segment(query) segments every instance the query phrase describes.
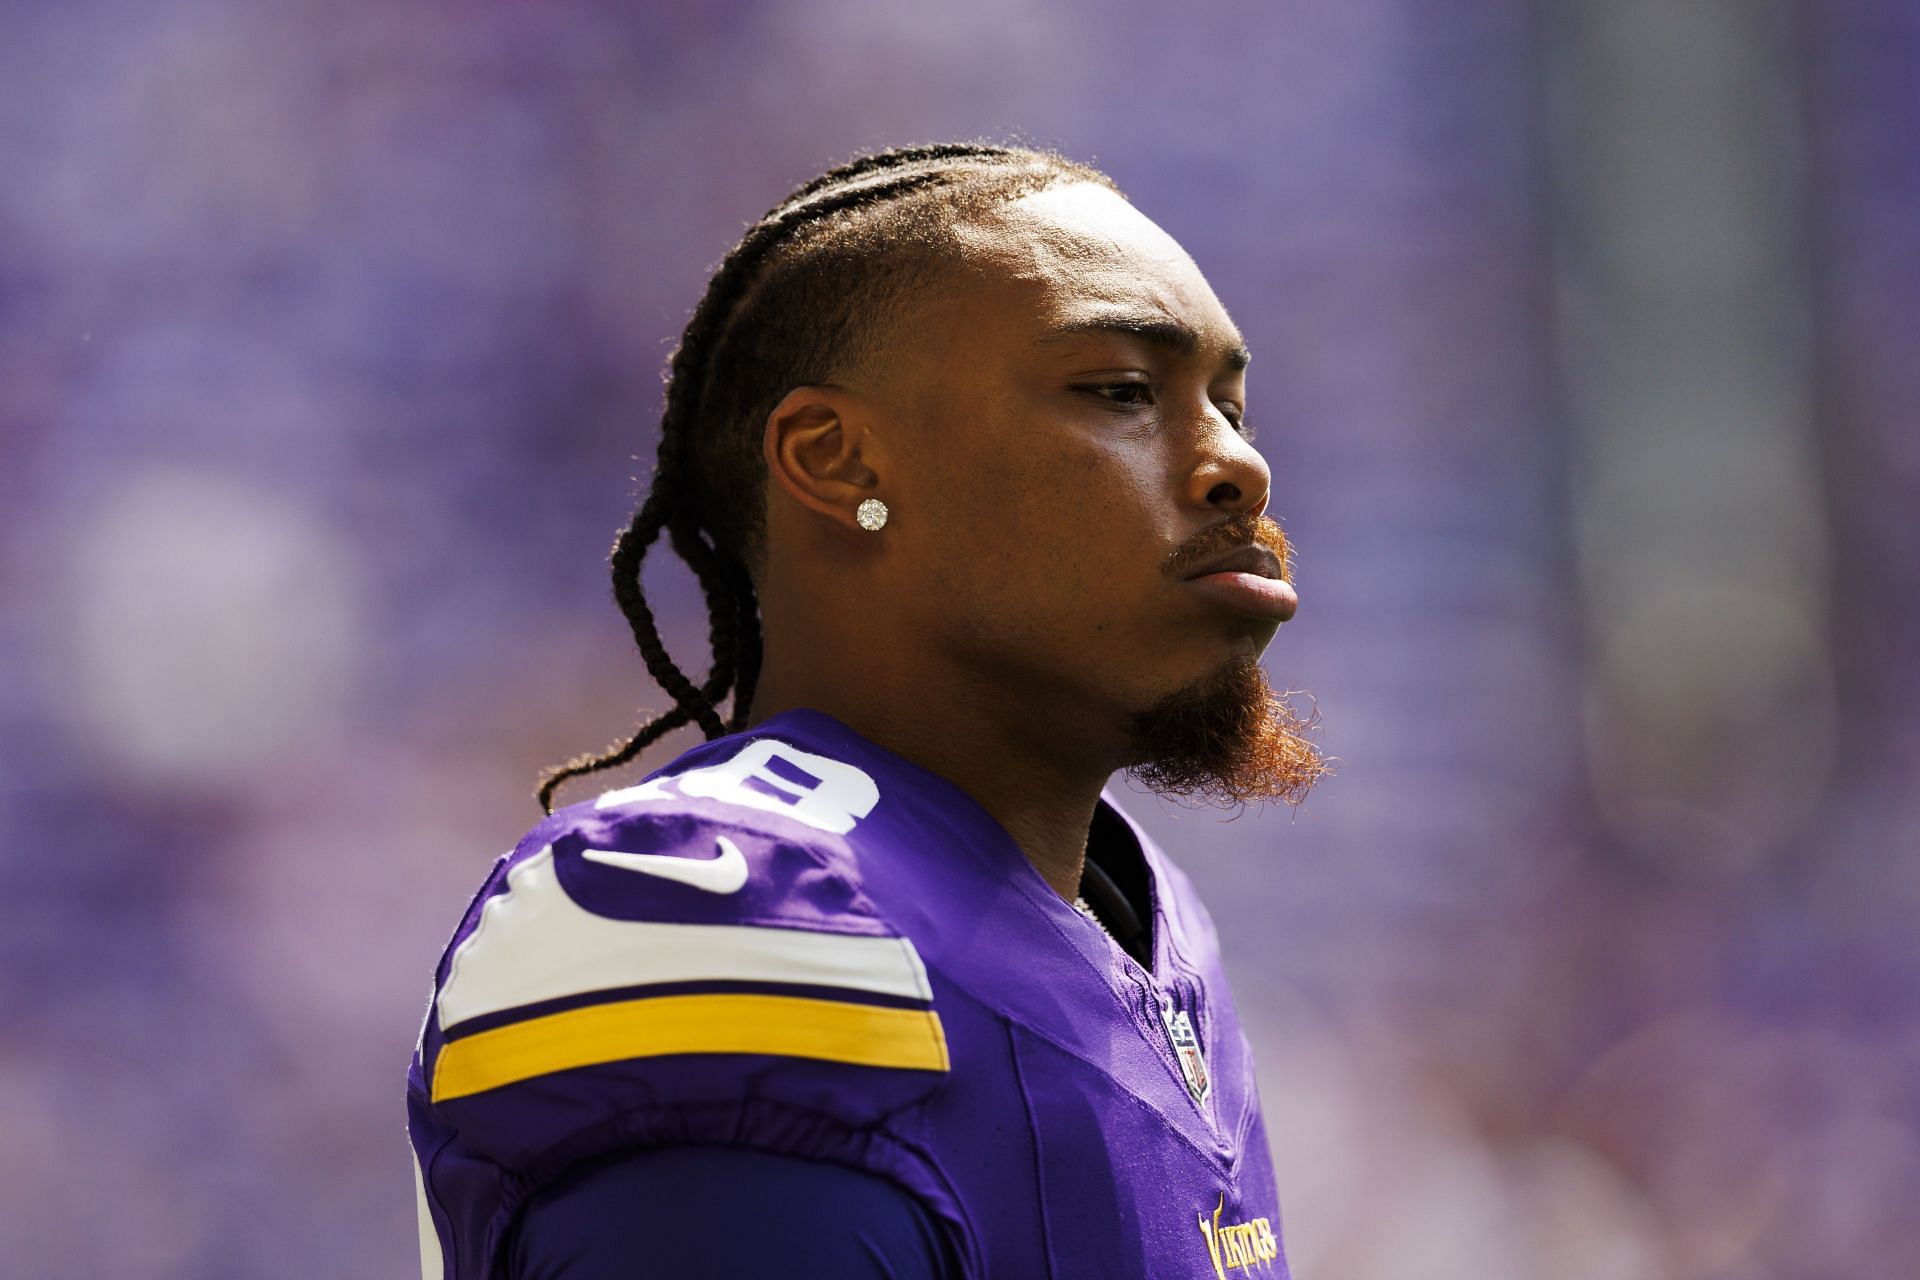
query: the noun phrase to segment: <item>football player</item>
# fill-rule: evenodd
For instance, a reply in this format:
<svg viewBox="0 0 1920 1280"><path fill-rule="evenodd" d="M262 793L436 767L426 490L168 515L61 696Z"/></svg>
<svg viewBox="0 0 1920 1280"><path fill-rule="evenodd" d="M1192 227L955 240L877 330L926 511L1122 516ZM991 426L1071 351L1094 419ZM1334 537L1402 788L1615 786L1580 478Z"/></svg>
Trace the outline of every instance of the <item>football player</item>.
<svg viewBox="0 0 1920 1280"><path fill-rule="evenodd" d="M944 144L871 154L806 184L753 226L717 270L672 359L653 484L611 555L615 595L672 708L615 748L552 772L542 788L626 762L674 727L697 723L709 739L642 781L554 811L498 862L452 934L408 1080L424 1271L431 1280L611 1280L616 1277L1286 1277L1279 1204L1250 1060L1209 919L1185 877L1103 790L1125 768L1161 792L1230 802L1299 798L1323 768L1306 723L1263 678L1259 655L1296 608L1284 535L1267 515L1270 469L1248 440L1244 341L1191 258L1097 171L1041 151ZM661 539L698 574L711 616L712 670L701 680L669 657L641 587L642 557Z"/></svg>

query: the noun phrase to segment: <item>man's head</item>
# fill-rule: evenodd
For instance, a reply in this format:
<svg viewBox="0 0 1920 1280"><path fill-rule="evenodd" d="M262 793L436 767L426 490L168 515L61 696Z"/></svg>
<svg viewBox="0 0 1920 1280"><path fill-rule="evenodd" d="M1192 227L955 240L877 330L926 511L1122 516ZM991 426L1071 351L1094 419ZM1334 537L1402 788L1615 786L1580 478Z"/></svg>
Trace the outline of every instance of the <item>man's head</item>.
<svg viewBox="0 0 1920 1280"><path fill-rule="evenodd" d="M1300 722L1268 688L1256 660L1292 606L1284 536L1266 516L1269 469L1244 435L1246 347L1192 259L1096 172L1038 151L945 146L873 156L807 185L756 225L717 273L673 360L655 489L614 551L616 589L651 668L679 705L604 764L618 763L674 725L697 719L712 737L726 728L716 709L732 686L731 728L744 725L759 662L754 601L766 602L772 646L800 601L816 617L848 617L848 644L866 638L877 661L918 663L930 681L961 682L1053 726L1065 750L1110 756L1161 789L1233 799L1298 796L1320 769ZM667 660L638 589L639 556L663 528L706 585L714 626L716 669L700 689ZM892 518L878 534L859 529L853 512L869 496L885 500Z"/></svg>

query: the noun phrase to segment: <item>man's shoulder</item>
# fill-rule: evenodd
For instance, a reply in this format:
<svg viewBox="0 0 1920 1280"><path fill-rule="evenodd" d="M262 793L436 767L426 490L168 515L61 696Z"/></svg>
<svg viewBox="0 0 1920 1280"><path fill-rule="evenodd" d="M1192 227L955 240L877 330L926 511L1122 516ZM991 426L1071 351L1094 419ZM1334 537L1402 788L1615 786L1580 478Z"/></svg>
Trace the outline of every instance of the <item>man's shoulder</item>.
<svg viewBox="0 0 1920 1280"><path fill-rule="evenodd" d="M435 1101L483 1093L630 1048L667 1055L724 1053L822 1058L940 1073L947 1063L926 968L913 944L861 889L857 861L846 837L878 794L860 769L774 738L750 737L695 751L648 780L557 811L536 825L494 869L462 920L441 961L424 1062ZM581 1038L581 1052L564 1055L561 1032Z"/></svg>
<svg viewBox="0 0 1920 1280"><path fill-rule="evenodd" d="M858 934L887 932L877 909L859 890L859 863L846 837L877 801L878 787L860 768L773 737L743 736L699 747L637 785L618 788L554 812L528 831L496 869L461 934L477 930L489 893L515 892L515 884L551 879L581 908L597 916L623 921L715 925L770 925Z"/></svg>

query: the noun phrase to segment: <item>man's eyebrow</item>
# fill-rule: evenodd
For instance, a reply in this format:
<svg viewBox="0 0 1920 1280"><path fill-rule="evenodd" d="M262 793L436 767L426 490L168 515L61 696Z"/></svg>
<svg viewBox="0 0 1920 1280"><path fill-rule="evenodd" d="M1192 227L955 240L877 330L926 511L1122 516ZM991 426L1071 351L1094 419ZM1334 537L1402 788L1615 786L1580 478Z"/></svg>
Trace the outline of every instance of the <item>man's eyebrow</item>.
<svg viewBox="0 0 1920 1280"><path fill-rule="evenodd" d="M1184 323L1162 315L1102 314L1094 317L1067 321L1052 326L1036 340L1036 345L1050 345L1088 334L1119 334L1139 339L1184 356L1192 356L1201 349L1199 333ZM1223 353L1223 362L1229 370L1236 372L1246 369L1251 355L1244 343L1236 342Z"/></svg>

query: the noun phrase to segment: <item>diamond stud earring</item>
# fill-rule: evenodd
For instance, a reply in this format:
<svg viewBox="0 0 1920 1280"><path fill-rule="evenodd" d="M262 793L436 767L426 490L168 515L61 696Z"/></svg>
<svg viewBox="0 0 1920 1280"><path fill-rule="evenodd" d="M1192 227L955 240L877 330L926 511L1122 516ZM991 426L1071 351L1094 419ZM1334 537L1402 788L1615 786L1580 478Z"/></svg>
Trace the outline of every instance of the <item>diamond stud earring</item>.
<svg viewBox="0 0 1920 1280"><path fill-rule="evenodd" d="M861 528L870 532L878 532L886 525L889 515L889 509L884 502L876 498L867 498L860 503L856 511L856 519Z"/></svg>

